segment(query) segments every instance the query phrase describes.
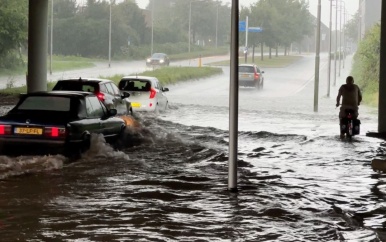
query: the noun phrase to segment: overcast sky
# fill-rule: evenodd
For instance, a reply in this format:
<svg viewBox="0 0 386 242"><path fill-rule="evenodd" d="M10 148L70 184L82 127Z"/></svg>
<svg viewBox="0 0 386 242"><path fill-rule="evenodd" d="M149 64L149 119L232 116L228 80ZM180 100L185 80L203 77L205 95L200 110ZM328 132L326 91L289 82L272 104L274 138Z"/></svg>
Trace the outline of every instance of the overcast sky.
<svg viewBox="0 0 386 242"><path fill-rule="evenodd" d="M322 15L321 19L324 24L328 26L329 26L330 14L330 1L328 0L321 0L321 15ZM359 5L359 4L358 0L346 0L341 2L345 3L342 6L346 5L346 10L349 15L347 16L348 20L352 16L349 16L355 14L358 9ZM317 16L318 0L309 0L309 9L311 13L315 16ZM256 2L258 0L239 0L239 4L242 6L248 7L252 4ZM140 8L145 8L148 4L149 0L136 0L137 3ZM332 19L333 28L334 30L335 16L335 8L333 8L333 21ZM224 3L230 3L233 1L229 0L220 0ZM335 0L333 3L335 4ZM343 23L343 18L342 21Z"/></svg>

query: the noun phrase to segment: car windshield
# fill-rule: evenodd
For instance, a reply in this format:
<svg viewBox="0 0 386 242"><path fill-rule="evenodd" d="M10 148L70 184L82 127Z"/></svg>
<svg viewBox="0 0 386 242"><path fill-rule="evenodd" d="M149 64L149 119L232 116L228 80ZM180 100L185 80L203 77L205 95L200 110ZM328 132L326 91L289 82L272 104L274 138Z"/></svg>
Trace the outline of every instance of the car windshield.
<svg viewBox="0 0 386 242"><path fill-rule="evenodd" d="M240 71L238 72L252 72L253 73L254 72L254 68L251 66L239 66L238 70Z"/></svg>
<svg viewBox="0 0 386 242"><path fill-rule="evenodd" d="M44 96L30 96L25 98L22 102L17 108L17 110L30 110L49 111L69 111L70 109L71 98L69 97Z"/></svg>
<svg viewBox="0 0 386 242"><path fill-rule="evenodd" d="M164 54L158 53L156 53L152 55L152 58L163 58Z"/></svg>
<svg viewBox="0 0 386 242"><path fill-rule="evenodd" d="M125 85L121 87L122 90L129 91L150 91L151 87L151 85L150 81L144 80L125 80Z"/></svg>
<svg viewBox="0 0 386 242"><path fill-rule="evenodd" d="M54 90L58 90L77 91L82 91L95 93L97 91L94 83L87 83L75 81L59 81L55 86L53 89Z"/></svg>

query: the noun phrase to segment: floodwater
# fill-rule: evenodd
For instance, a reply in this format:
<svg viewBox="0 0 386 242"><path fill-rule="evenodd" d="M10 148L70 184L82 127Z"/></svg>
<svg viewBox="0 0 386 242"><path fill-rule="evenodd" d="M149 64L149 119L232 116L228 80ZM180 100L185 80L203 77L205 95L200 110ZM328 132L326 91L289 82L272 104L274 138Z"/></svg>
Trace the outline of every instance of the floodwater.
<svg viewBox="0 0 386 242"><path fill-rule="evenodd" d="M119 151L113 150L101 137L93 136L91 149L78 161L70 163L62 156L24 157L13 158L0 156L0 241L386 241L385 204L386 178L384 174L371 170L371 159L383 158L386 153L385 141L365 136L366 132L377 130L377 110L364 106L360 108L361 134L348 141L339 139L335 101L337 90L348 70L339 79L337 86L332 88L330 97L325 97L326 77L321 74L320 95L317 112L313 111L312 61L306 56L305 61L283 69L265 69L265 89L259 91L249 88L240 88L238 174L238 193L229 193L228 180L229 68L224 68L224 74L217 77L183 83L169 87L170 110L157 116L150 114L135 114L142 127L129 127L123 143L126 147ZM321 65L325 69L325 58Z"/></svg>

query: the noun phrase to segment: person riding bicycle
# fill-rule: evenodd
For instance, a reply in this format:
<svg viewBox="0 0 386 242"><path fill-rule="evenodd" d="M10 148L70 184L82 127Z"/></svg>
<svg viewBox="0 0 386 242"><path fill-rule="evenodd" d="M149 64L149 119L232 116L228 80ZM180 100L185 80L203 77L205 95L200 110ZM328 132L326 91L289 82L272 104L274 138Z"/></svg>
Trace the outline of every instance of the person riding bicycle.
<svg viewBox="0 0 386 242"><path fill-rule="evenodd" d="M342 103L339 114L340 124L341 124L342 119L345 118L346 114L345 110L347 109L351 109L354 111L353 115L355 119L357 118L359 114L358 111L360 103L362 100L362 96L361 92L359 88L355 83L354 85L354 79L351 75L346 78L346 84L343 84L339 89L339 91L336 100L336 106L337 108L340 104L340 100L342 96Z"/></svg>

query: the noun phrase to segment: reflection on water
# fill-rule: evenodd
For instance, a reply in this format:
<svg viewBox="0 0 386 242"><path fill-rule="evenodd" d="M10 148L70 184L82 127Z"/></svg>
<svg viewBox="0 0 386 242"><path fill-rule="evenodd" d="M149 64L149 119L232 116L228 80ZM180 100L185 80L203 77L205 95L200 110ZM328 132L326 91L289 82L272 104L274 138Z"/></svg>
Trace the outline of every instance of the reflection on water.
<svg viewBox="0 0 386 242"><path fill-rule="evenodd" d="M61 156L25 157L0 157L0 240L7 241L231 241L338 241L345 240L382 241L385 237L385 175L373 171L369 162L386 151L379 140L359 136L352 142L342 142L334 132L306 132L299 134L282 132L286 127L277 132L248 129L239 133L238 182L240 191L237 195L227 192L228 166L228 132L221 128L186 125L171 119L181 119L181 110L171 109L167 116L138 115L141 126L129 127L117 150L105 143L102 137L93 135L91 148L78 162L69 163ZM192 110L191 106L183 110ZM302 121L303 126L309 121Z"/></svg>

